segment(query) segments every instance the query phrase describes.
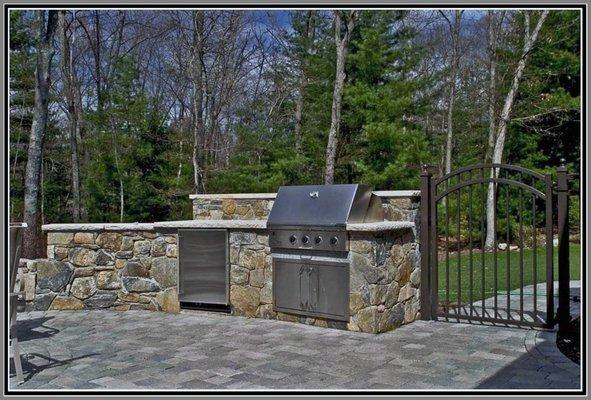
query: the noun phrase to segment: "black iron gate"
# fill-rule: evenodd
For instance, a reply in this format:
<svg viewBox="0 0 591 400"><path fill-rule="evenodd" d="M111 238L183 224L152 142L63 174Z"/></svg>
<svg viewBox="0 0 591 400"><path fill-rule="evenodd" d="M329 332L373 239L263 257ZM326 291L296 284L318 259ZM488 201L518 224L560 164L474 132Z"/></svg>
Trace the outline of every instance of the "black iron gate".
<svg viewBox="0 0 591 400"><path fill-rule="evenodd" d="M544 175L519 166L500 164L479 164L458 169L439 178L433 177L424 167L421 177L421 218L420 233L422 265L421 313L423 319L465 320L527 326L553 326L555 321L554 294L554 232L558 232L559 321L568 325L568 292L569 288L568 241L568 173L564 166L558 167L558 180L555 186L550 174ZM553 205L557 196L557 214Z"/></svg>

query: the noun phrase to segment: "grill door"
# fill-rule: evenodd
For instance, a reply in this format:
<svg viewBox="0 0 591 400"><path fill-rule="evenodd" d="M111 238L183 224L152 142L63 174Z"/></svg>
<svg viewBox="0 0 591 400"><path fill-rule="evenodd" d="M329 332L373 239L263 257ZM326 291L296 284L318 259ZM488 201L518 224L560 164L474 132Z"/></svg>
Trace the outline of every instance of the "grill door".
<svg viewBox="0 0 591 400"><path fill-rule="evenodd" d="M345 321L349 321L349 265L347 261L320 261L298 256L283 256L273 255L273 285L274 309L278 311Z"/></svg>

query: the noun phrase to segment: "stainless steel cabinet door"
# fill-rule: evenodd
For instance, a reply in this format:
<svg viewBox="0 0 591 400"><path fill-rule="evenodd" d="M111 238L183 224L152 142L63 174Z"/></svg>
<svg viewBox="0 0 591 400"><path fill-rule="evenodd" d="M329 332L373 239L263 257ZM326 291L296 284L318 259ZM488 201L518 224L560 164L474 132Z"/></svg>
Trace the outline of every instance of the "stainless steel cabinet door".
<svg viewBox="0 0 591 400"><path fill-rule="evenodd" d="M274 304L276 309L281 309L285 311L297 311L302 309L303 303L306 301L308 292L308 283L301 280L301 264L292 260L273 259L273 280Z"/></svg>
<svg viewBox="0 0 591 400"><path fill-rule="evenodd" d="M179 301L184 302L229 305L229 298L228 239L226 230L202 230L182 229L178 231L179 241Z"/></svg>
<svg viewBox="0 0 591 400"><path fill-rule="evenodd" d="M344 265L319 265L314 267L313 277L312 281L317 283L311 296L312 300L311 305L314 312L330 316L338 317L338 319L348 319L349 313L349 277L348 266Z"/></svg>

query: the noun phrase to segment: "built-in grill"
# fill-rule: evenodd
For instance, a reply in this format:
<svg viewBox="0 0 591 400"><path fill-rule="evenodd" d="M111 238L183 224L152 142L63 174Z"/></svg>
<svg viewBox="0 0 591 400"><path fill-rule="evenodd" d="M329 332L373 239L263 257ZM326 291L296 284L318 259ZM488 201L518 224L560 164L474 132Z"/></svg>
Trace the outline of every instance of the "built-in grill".
<svg viewBox="0 0 591 400"><path fill-rule="evenodd" d="M267 222L269 233L269 239L273 260L273 288L274 310L344 321L349 320L349 241L346 227L348 223L375 222L383 220L383 211L380 197L373 195L369 186L355 184L339 185L284 186L280 188Z"/></svg>

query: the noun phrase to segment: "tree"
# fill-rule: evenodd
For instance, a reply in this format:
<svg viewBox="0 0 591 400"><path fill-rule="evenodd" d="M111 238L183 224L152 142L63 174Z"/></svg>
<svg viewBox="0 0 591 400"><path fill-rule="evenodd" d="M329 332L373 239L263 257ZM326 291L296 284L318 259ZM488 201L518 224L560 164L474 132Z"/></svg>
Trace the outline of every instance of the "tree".
<svg viewBox="0 0 591 400"><path fill-rule="evenodd" d="M63 89L69 125L69 136L71 156L72 188L72 217L74 222L79 222L81 213L80 188L80 168L78 147L78 141L80 137L80 130L82 113L81 108L78 81L75 74L71 44L73 32L69 28L70 23L66 19L66 11L60 9L59 17L61 48L61 70Z"/></svg>
<svg viewBox="0 0 591 400"><path fill-rule="evenodd" d="M316 30L316 11L310 10L306 12L305 19L303 26L296 26L300 41L300 48L295 51L299 53L299 68L298 91L296 103L295 118L295 127L294 131L296 152L301 153L302 141L302 129L303 125L302 120L303 116L305 91L308 83L309 66L309 59L314 53L314 42Z"/></svg>
<svg viewBox="0 0 591 400"><path fill-rule="evenodd" d="M325 184L332 184L334 180L334 173L335 165L341 114L343 88L345 80L345 65L349 43L360 12L356 10L349 11L343 33L342 11L336 10L334 13L336 56L336 66L331 117L331 122L326 149Z"/></svg>
<svg viewBox="0 0 591 400"><path fill-rule="evenodd" d="M205 47L204 14L204 10L195 10L193 13L193 45L191 61L191 65L193 73L192 80L193 102L193 117L194 121L193 126L193 157L192 155L194 184L195 193L205 193L203 168L204 160L204 154L205 133L203 117L203 68Z"/></svg>
<svg viewBox="0 0 591 400"><path fill-rule="evenodd" d="M544 10L540 14L533 30L531 30L531 18L530 11L524 12L524 29L523 46L520 57L514 72L510 88L505 98L498 125L495 143L492 155L492 163L501 163L505 144L507 126L510 120L511 113L512 109L526 65L528 57L534 46L541 28L548 14L548 10ZM492 181L488 186L487 197L486 217L487 221L485 248L489 249L493 247L496 235L494 230L495 220L495 186ZM490 177L495 180L498 176L498 169L492 168Z"/></svg>
<svg viewBox="0 0 591 400"><path fill-rule="evenodd" d="M441 14L448 23L452 42L452 46L450 58L449 85L449 90L447 116L446 128L447 130L445 160L445 173L447 174L451 172L451 164L453 140L453 125L454 105L456 94L457 77L460 54L460 36L463 10L456 10L454 14L453 22L449 19L445 13L441 10Z"/></svg>
<svg viewBox="0 0 591 400"><path fill-rule="evenodd" d="M47 17L45 11L41 10L36 12L36 21L38 25L37 48L37 61L35 75L36 80L34 112L29 142L27 163L25 175L24 219L28 226L24 233L23 248L23 258L34 258L40 256L43 252L42 240L39 219L39 210L38 201L43 153L43 145L48 116L48 104L51 75L51 65L54 52L52 45L57 26L57 11L47 11Z"/></svg>

